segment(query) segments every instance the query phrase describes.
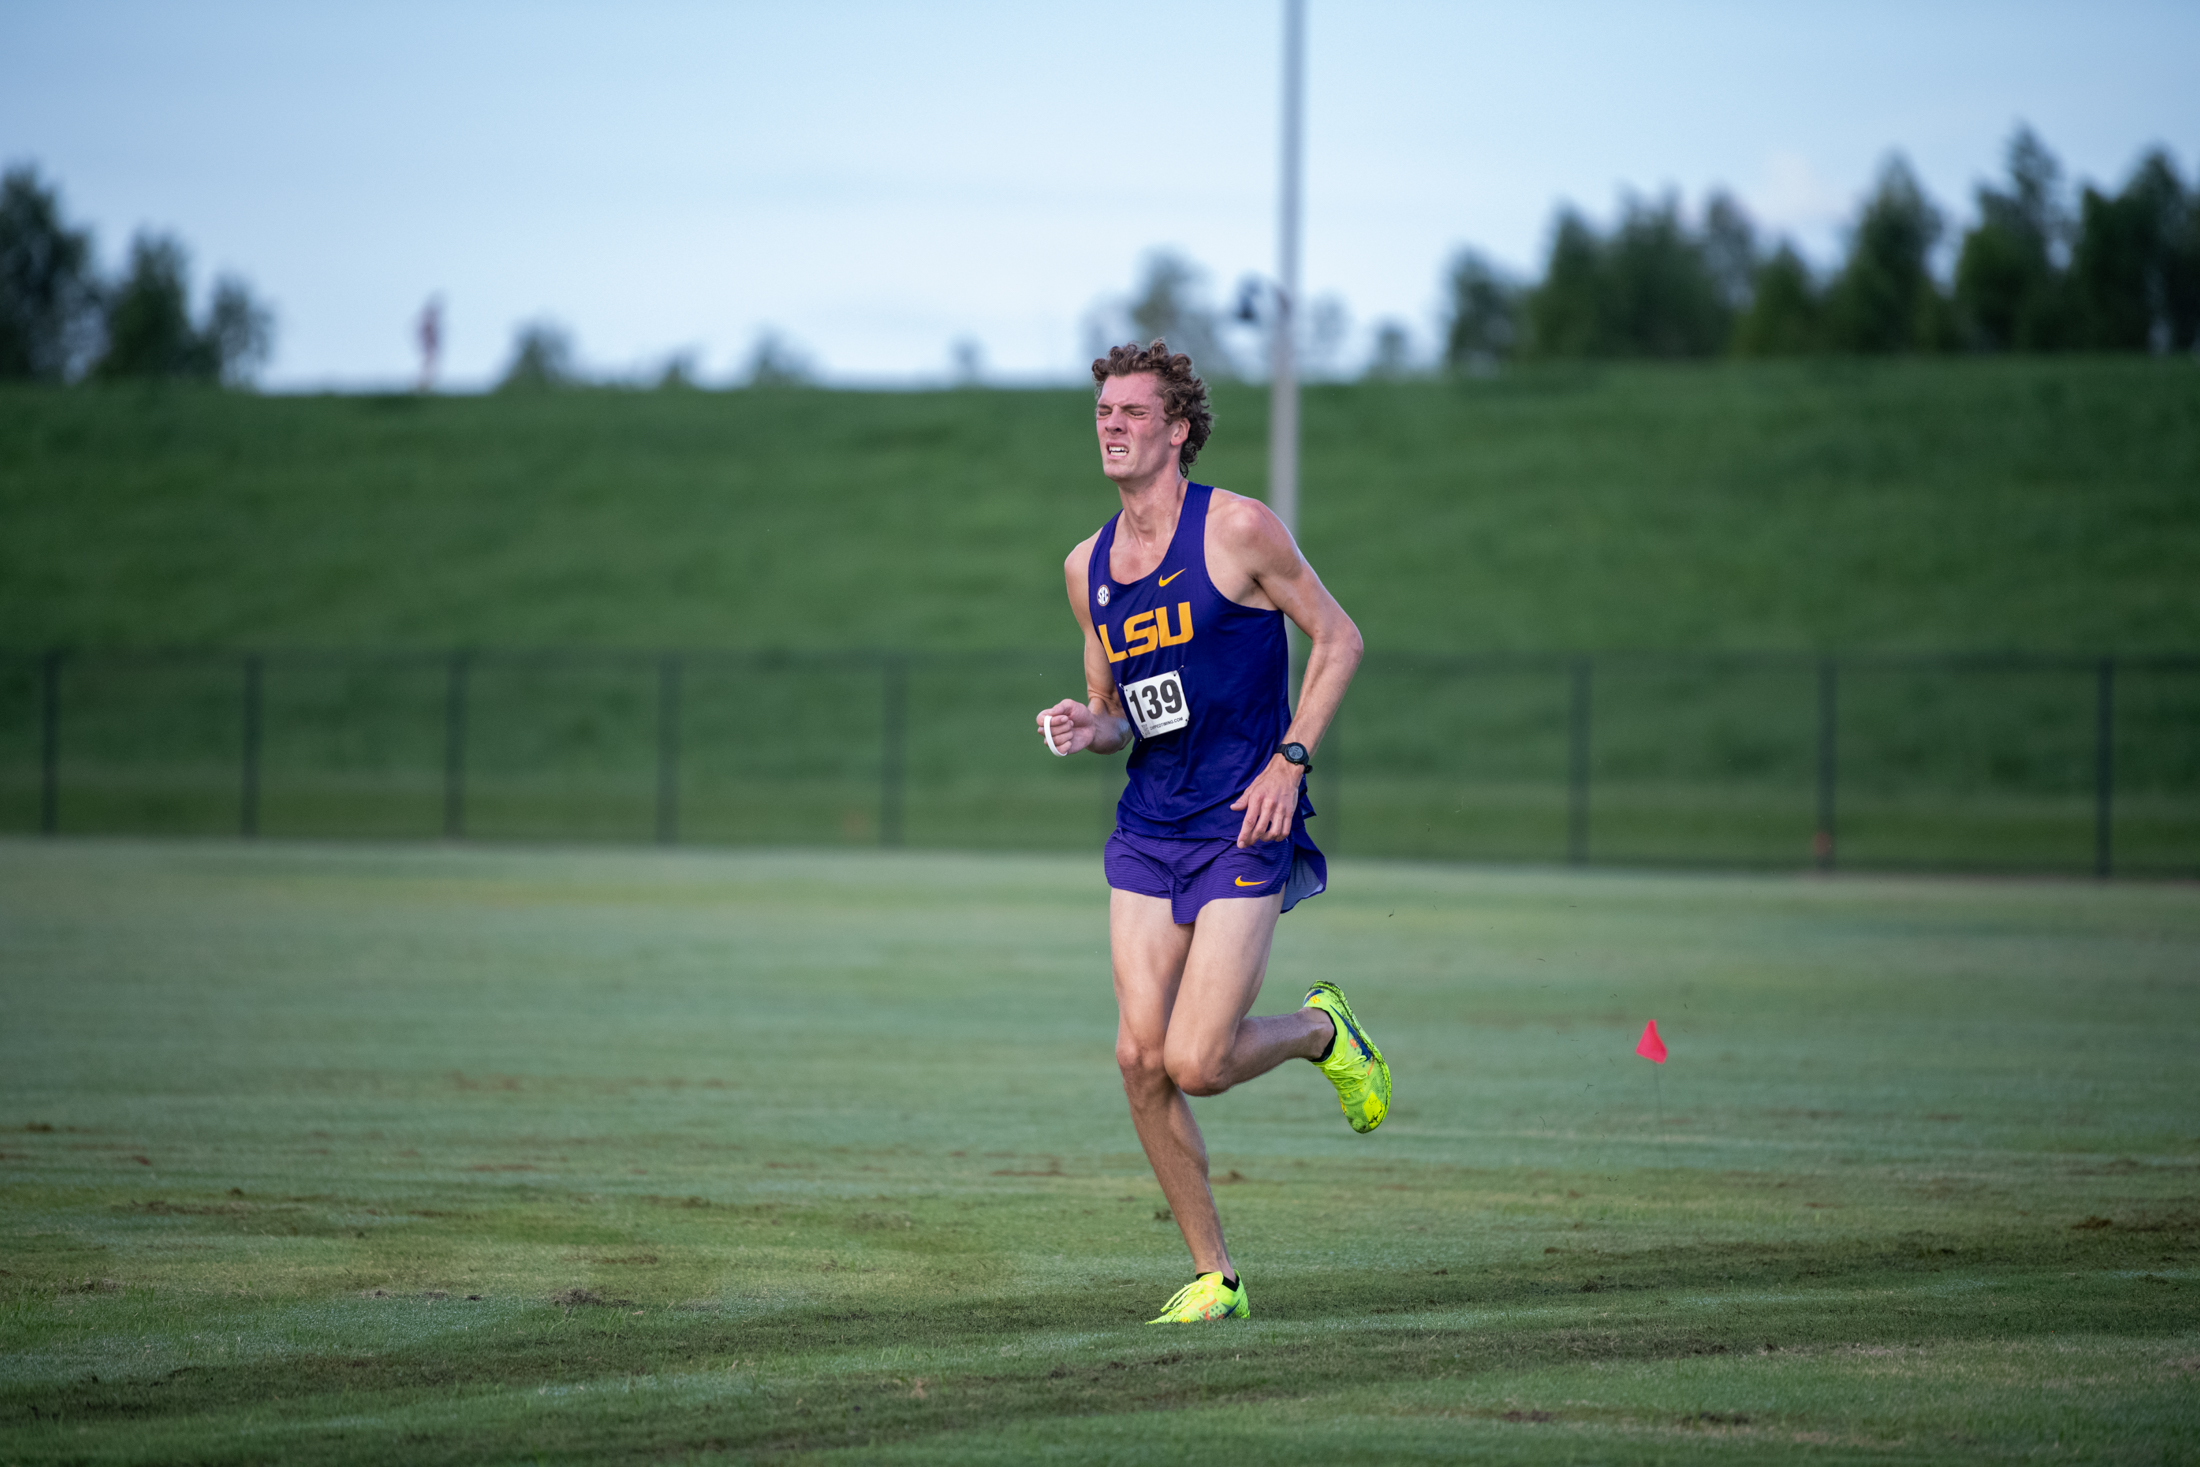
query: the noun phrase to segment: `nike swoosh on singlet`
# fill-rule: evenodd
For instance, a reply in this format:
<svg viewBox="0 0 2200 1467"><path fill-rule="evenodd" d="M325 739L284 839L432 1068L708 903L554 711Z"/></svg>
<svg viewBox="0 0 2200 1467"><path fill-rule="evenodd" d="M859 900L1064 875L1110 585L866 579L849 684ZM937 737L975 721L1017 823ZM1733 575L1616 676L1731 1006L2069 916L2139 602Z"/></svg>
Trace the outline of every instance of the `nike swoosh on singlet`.
<svg viewBox="0 0 2200 1467"><path fill-rule="evenodd" d="M1181 568L1179 571L1160 578L1157 584L1161 587L1166 587L1170 581L1184 573Z"/></svg>
<svg viewBox="0 0 2200 1467"><path fill-rule="evenodd" d="M1242 878L1236 878L1234 883L1238 886L1260 886L1269 884L1275 878L1268 878L1257 881L1247 881Z"/></svg>

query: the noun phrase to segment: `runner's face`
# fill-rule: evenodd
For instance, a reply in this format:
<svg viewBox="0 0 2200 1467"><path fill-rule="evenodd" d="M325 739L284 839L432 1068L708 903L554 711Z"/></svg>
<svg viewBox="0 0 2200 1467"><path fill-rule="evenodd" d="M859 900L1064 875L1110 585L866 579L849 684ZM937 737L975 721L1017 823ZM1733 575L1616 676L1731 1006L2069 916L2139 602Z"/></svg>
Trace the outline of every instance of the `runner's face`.
<svg viewBox="0 0 2200 1467"><path fill-rule="evenodd" d="M1096 406L1096 427L1106 476L1120 484L1148 479L1175 468L1179 446L1189 437L1189 423L1181 419L1172 421L1165 416L1159 380L1153 373L1111 376L1103 383Z"/></svg>

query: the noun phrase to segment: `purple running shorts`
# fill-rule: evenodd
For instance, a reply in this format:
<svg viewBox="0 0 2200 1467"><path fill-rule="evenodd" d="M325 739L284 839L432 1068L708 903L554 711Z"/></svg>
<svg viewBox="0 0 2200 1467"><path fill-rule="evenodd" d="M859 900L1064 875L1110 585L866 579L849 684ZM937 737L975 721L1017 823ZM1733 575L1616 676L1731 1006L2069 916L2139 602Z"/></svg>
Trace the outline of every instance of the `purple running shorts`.
<svg viewBox="0 0 2200 1467"><path fill-rule="evenodd" d="M1221 898L1260 897L1282 892L1283 912L1326 889L1326 859L1305 833L1301 822L1288 839L1238 848L1233 839L1151 837L1116 829L1105 845L1104 868L1110 888L1170 900L1174 923L1191 925L1207 902Z"/></svg>

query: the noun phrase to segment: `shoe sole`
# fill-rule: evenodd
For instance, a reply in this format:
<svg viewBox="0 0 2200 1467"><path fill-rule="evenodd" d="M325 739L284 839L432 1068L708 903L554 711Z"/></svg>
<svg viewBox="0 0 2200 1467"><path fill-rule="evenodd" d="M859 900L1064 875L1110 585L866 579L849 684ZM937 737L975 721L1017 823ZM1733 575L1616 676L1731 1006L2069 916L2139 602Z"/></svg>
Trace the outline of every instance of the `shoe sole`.
<svg viewBox="0 0 2200 1467"><path fill-rule="evenodd" d="M1233 1320L1250 1319L1249 1299L1241 1292L1238 1302L1228 1312L1215 1316L1180 1319L1165 1316L1147 1321L1147 1325L1218 1323Z"/></svg>

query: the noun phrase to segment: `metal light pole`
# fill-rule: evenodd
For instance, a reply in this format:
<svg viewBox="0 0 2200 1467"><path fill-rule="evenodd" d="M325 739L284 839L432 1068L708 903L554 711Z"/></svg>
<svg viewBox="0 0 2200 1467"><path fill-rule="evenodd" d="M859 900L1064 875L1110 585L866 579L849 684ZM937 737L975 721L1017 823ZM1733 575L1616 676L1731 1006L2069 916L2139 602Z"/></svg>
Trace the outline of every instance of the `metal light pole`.
<svg viewBox="0 0 2200 1467"><path fill-rule="evenodd" d="M1278 260L1278 281L1272 329L1272 363L1269 504L1287 528L1296 534L1298 515L1299 399L1295 360L1295 323L1299 276L1300 194L1304 42L1304 0L1283 0L1284 22Z"/></svg>

